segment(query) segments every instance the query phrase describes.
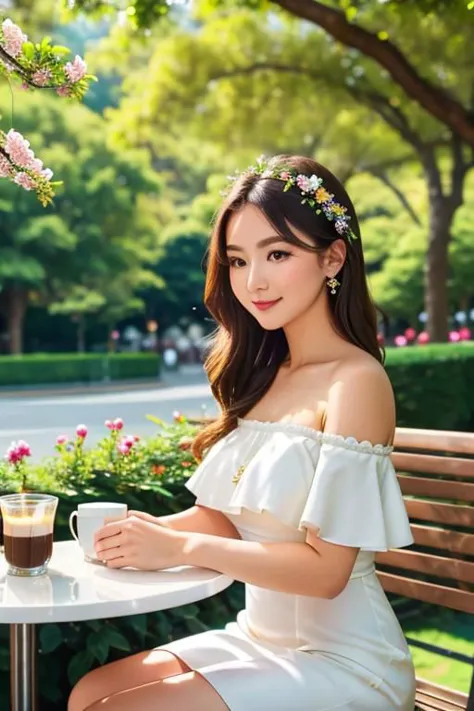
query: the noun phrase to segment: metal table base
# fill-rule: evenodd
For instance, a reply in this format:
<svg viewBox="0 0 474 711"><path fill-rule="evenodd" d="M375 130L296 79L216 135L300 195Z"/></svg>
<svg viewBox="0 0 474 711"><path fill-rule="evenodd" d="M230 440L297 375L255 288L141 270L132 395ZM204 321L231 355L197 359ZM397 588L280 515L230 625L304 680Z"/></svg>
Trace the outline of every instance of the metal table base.
<svg viewBox="0 0 474 711"><path fill-rule="evenodd" d="M10 624L10 687L11 711L37 711L37 665L36 642L36 624Z"/></svg>

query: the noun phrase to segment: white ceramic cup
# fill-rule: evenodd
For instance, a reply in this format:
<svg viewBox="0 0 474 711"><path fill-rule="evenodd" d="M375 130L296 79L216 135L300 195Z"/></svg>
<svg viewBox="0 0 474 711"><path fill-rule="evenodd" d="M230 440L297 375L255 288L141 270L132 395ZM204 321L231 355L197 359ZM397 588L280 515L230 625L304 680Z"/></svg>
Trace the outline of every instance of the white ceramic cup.
<svg viewBox="0 0 474 711"><path fill-rule="evenodd" d="M94 547L94 536L96 531L101 528L107 523L114 521L123 519L127 517L127 505L122 503L102 502L80 503L77 509L71 513L69 520L69 526L73 537L79 544L83 551L86 560L97 560ZM75 518L77 518L77 535L74 529L73 523Z"/></svg>

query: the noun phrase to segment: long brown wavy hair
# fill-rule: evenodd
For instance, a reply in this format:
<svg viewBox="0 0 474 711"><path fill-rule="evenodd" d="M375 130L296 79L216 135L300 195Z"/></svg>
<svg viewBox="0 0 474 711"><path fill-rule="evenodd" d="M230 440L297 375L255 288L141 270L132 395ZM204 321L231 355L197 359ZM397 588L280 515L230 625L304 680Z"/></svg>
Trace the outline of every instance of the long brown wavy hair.
<svg viewBox="0 0 474 711"><path fill-rule="evenodd" d="M283 240L306 250L322 253L336 240L341 238L334 226L324 215L301 203L301 192L296 186L284 193L282 181L245 172L237 179L216 217L207 255L207 270L204 303L218 325L211 348L204 364L213 394L221 409L219 418L205 427L195 437L192 447L193 454L201 461L206 449L237 427L237 420L250 411L269 389L282 363L290 353L283 329L265 330L235 297L230 285L229 262L226 253L226 232L231 215L249 203L259 208ZM310 176L314 174L322 178L324 188L334 195L335 201L346 207L351 218L350 225L357 238L348 245L346 260L337 277L341 284L335 296L328 300L334 327L343 338L371 354L380 362L384 362L384 353L377 342L377 310L370 296L366 279L359 224L354 207L344 187L327 168L307 157L279 155L268 160L269 168L296 169L298 173ZM292 232L288 223L312 239L315 247L309 247Z"/></svg>

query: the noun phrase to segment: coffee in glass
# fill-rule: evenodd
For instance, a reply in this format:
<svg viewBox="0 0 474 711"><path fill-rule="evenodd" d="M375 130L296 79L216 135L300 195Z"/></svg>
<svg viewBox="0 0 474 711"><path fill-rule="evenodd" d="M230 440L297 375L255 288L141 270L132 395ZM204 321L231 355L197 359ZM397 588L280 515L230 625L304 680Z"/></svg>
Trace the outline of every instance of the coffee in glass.
<svg viewBox="0 0 474 711"><path fill-rule="evenodd" d="M9 565L8 574L29 577L44 574L52 554L54 521L58 500L55 496L25 493L8 495L0 497L0 505L3 521L4 551L6 560Z"/></svg>

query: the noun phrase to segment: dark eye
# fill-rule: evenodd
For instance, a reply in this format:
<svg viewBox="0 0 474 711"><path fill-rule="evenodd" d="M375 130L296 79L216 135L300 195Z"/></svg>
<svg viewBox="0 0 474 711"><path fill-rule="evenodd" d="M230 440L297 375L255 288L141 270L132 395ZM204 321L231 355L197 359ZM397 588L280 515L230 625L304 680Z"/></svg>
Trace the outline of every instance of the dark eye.
<svg viewBox="0 0 474 711"><path fill-rule="evenodd" d="M279 250L275 250L270 253L269 257L274 257L274 261L278 261L276 262L282 261L288 257L291 256L291 253L285 251Z"/></svg>
<svg viewBox="0 0 474 711"><path fill-rule="evenodd" d="M245 264L244 260L238 257L230 257L229 260L229 266L232 267L237 267L237 268L242 266L242 263Z"/></svg>

